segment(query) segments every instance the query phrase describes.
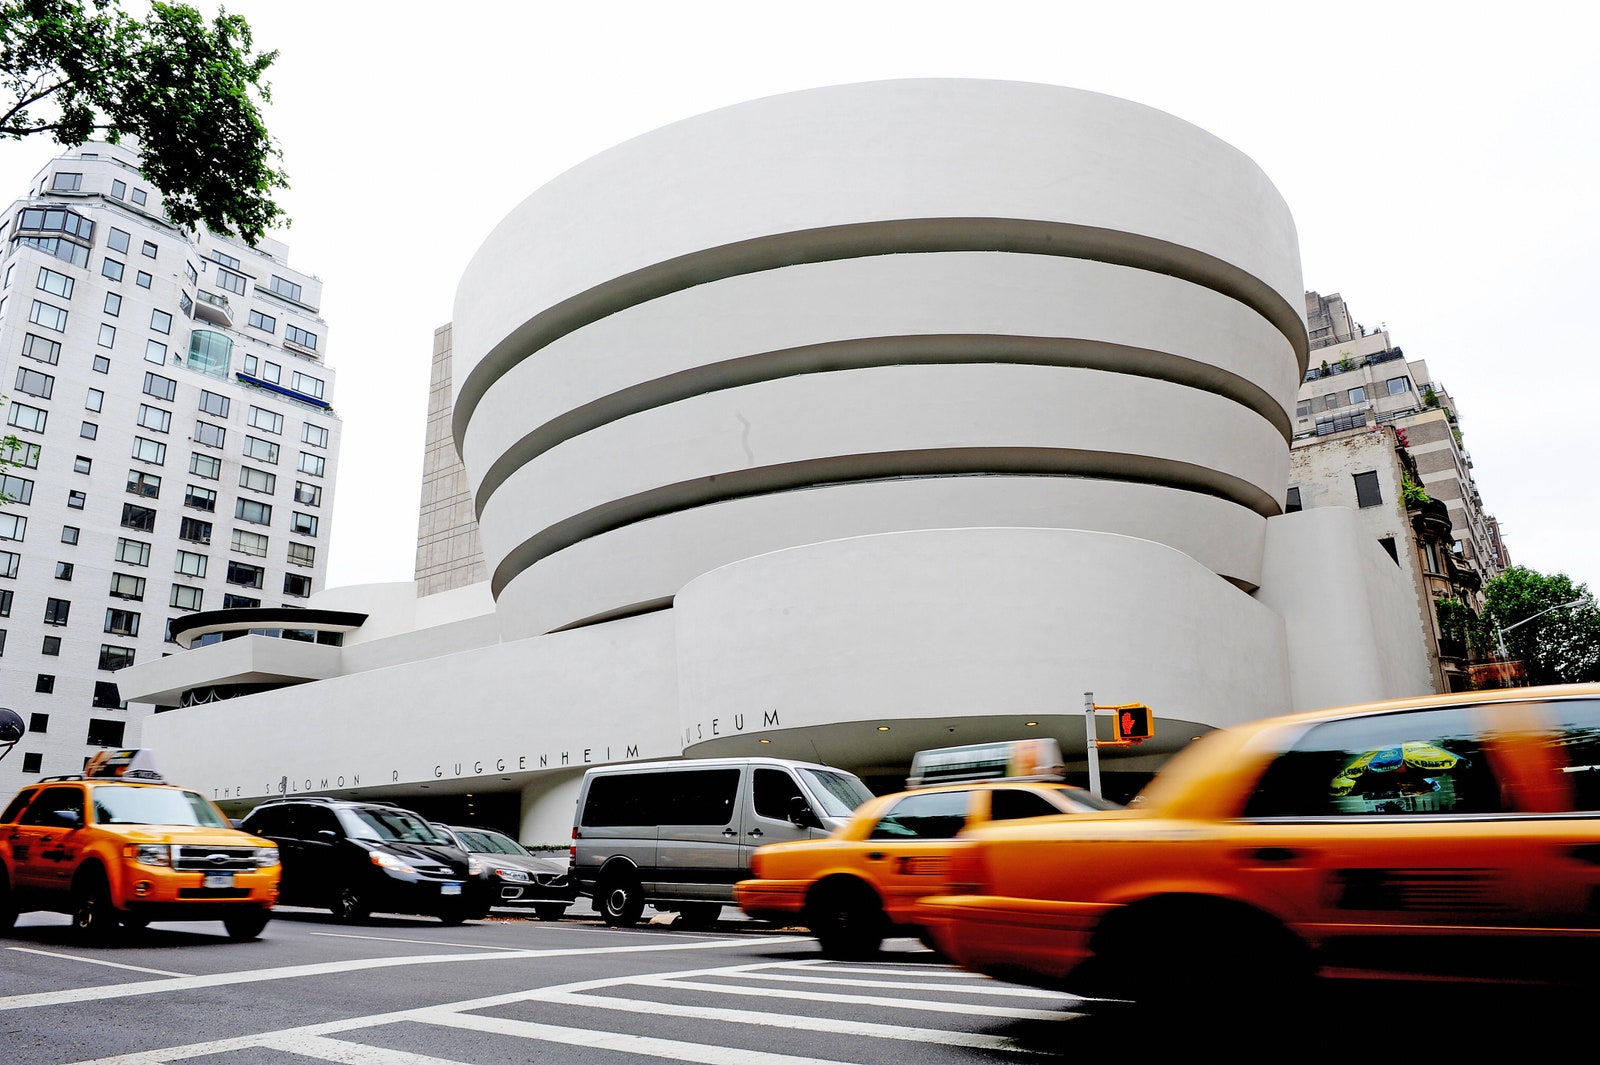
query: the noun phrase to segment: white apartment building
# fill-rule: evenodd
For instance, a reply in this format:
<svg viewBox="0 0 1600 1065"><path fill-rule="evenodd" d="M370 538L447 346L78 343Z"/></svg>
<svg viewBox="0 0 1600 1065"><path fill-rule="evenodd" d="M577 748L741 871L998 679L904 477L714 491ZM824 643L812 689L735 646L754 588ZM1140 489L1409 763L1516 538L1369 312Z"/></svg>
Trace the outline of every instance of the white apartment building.
<svg viewBox="0 0 1600 1065"><path fill-rule="evenodd" d="M88 144L50 161L0 219L0 388L6 397L4 430L22 441L0 483L8 500L0 508L0 704L18 712L30 730L0 767L0 794L43 775L74 773L96 748L137 744L143 717L164 707L130 706L118 687L119 670L175 651L173 622L220 608L297 606L323 586L341 425L332 403L336 375L325 362L329 329L319 313L322 282L287 263L287 246L267 238L254 248L223 235L179 228L165 220L160 193L139 174L137 153L116 145Z"/></svg>

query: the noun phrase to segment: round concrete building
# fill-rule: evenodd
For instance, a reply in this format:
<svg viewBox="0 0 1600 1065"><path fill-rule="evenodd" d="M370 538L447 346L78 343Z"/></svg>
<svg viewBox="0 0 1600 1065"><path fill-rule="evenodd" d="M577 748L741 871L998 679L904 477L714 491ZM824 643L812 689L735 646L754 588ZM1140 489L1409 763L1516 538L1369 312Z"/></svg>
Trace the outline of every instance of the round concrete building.
<svg viewBox="0 0 1600 1065"><path fill-rule="evenodd" d="M450 336L454 435L481 546L486 585L447 593L476 607L438 612L391 586L329 590L312 604L375 619L346 635L339 665L295 686L154 717L146 731L173 750L228 749L226 715L304 718L301 749L275 752L293 785L322 781L337 758L365 766L345 789L396 796L515 793L523 839L562 838L578 771L601 760L757 752L823 760L891 781L921 747L1051 733L1079 770L1086 764L1084 701L1149 703L1157 718L1157 740L1101 764L1137 776L1200 731L1280 711L1428 690L1427 664L1408 591L1346 510L1282 514L1294 398L1308 358L1297 242L1289 209L1263 172L1241 152L1174 116L1116 98L1049 85L972 80L903 80L832 87L761 99L686 120L614 147L542 186L494 228L460 281ZM447 736L392 727L434 697ZM264 795L276 772L239 767L241 802ZM184 689L177 664L200 648L143 686L153 702ZM477 754L527 748L545 757L519 766ZM338 750L377 731L385 750Z"/></svg>

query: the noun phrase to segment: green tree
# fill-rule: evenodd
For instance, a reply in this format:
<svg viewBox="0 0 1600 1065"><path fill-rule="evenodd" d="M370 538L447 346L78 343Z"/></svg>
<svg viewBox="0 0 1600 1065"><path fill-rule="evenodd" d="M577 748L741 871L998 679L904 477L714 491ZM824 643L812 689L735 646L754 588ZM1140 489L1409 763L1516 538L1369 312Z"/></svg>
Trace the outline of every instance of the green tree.
<svg viewBox="0 0 1600 1065"><path fill-rule="evenodd" d="M1600 611L1585 585L1574 582L1565 574L1544 575L1526 567L1514 566L1490 581L1485 587L1484 618L1501 633L1508 655L1523 662L1530 682L1538 684L1600 681ZM1561 609L1561 605L1581 599L1587 600L1579 606Z"/></svg>
<svg viewBox="0 0 1600 1065"><path fill-rule="evenodd" d="M15 140L41 133L70 148L96 137L114 143L131 137L142 154L142 173L162 193L167 217L185 227L201 222L214 231L236 234L253 245L272 226L288 224L273 194L289 185L265 126L257 102L270 100L270 85L263 79L278 52L252 53L253 38L246 20L221 10L208 26L200 12L185 4L154 2L142 20L122 11L115 0L0 0L0 137Z"/></svg>

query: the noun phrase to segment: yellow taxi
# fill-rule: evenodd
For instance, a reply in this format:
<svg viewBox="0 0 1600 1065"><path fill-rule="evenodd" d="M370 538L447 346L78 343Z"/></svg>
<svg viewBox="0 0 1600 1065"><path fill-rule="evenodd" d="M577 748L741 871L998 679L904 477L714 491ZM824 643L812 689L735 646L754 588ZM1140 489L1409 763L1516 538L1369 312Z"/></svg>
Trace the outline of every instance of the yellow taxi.
<svg viewBox="0 0 1600 1065"><path fill-rule="evenodd" d="M1427 697L1261 720L1204 736L1173 757L1125 810L972 829L970 844L955 856L950 894L921 900L914 914L946 955L964 967L999 978L1093 996L1172 1004L1220 997L1247 1003L1298 992L1317 976L1395 980L1563 983L1600 974L1600 690L1599 685L1516 689Z"/></svg>
<svg viewBox="0 0 1600 1065"><path fill-rule="evenodd" d="M1059 746L1051 739L966 746L918 753L906 791L874 798L860 806L845 825L826 838L771 844L756 849L751 859L751 878L735 884L735 901L748 915L758 919L802 924L814 932L825 955L846 958L871 956L890 932L919 933L911 909L921 897L945 890L951 857L963 844L957 835L970 827L991 822L1119 808L1083 789L1062 784Z"/></svg>
<svg viewBox="0 0 1600 1065"><path fill-rule="evenodd" d="M49 777L22 789L0 813L0 934L11 929L19 912L43 910L70 914L76 931L87 938L102 938L119 925L138 929L153 921L221 920L231 939L255 939L268 923L278 895L280 868L277 846L238 830L203 794L166 783L152 767L148 750L107 751L94 755L81 775Z"/></svg>

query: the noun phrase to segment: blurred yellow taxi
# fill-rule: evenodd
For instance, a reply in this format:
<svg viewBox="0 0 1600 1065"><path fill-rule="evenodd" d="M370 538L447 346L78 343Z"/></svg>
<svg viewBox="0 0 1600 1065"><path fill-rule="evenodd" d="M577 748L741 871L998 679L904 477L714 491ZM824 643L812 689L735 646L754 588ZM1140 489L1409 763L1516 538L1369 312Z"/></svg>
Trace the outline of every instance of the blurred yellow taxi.
<svg viewBox="0 0 1600 1065"><path fill-rule="evenodd" d="M1008 980L1101 997L1173 1004L1226 996L1237 1003L1302 991L1313 976L1554 983L1596 979L1600 964L1600 685L1516 689L1437 696L1267 719L1206 735L1175 756L1125 810L972 829L970 844L953 857L950 894L921 900L914 915L945 954L966 968Z"/></svg>
<svg viewBox="0 0 1600 1065"><path fill-rule="evenodd" d="M1120 808L1083 789L1060 783L1060 751L1054 740L1030 740L918 752L907 791L870 799L856 810L849 822L827 838L771 844L758 848L752 856L752 878L735 884L735 901L750 917L803 924L815 934L824 953L834 957L858 958L873 955L890 932L918 933L910 908L923 896L945 890L950 858L965 843L956 836L971 826L992 822Z"/></svg>

